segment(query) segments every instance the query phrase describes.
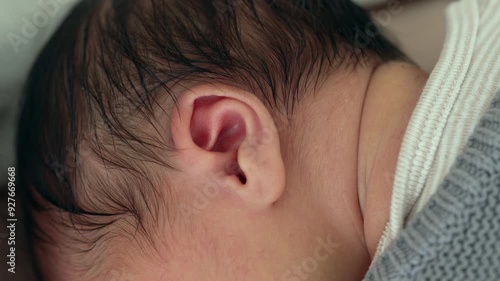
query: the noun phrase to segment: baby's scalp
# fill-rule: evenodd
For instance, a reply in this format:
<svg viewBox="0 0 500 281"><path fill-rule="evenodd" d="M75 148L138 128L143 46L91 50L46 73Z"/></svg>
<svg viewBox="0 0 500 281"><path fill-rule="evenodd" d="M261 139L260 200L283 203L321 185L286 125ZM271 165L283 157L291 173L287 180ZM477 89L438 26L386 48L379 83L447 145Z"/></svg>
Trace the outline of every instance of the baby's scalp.
<svg viewBox="0 0 500 281"><path fill-rule="evenodd" d="M165 245L165 225L171 225L182 212L176 208L180 203L169 189L169 172L177 168L169 159L175 153L165 125L179 92L199 83L226 83L252 92L277 114L290 112L303 94L342 64L356 64L372 53L385 60L404 56L381 36L372 37L367 46L359 46L357 39L365 29L353 32L352 24L364 25L370 21L367 15L358 13L361 9L345 1L267 1L149 0L145 1L81 1L62 24L40 55L32 70L27 86L18 139L18 156L30 219L35 223L32 230L35 248L50 247L54 244L65 249L60 257L54 254L53 260L61 260L67 255L73 257L67 260L75 268L88 269L105 255L120 252L125 245L149 254L158 244ZM55 234L54 239L42 239Z"/></svg>

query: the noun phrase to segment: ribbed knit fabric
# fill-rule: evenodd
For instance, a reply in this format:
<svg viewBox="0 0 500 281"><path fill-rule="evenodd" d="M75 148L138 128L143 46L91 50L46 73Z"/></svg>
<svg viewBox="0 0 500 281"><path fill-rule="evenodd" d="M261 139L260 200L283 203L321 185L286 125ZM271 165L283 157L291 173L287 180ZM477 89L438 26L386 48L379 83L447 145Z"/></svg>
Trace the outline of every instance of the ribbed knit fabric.
<svg viewBox="0 0 500 281"><path fill-rule="evenodd" d="M462 152L455 162L436 192L425 206L374 263L365 277L365 281L381 280L386 281L424 280L429 281L449 281L471 280L475 281L500 280L500 91L477 126Z"/></svg>
<svg viewBox="0 0 500 281"><path fill-rule="evenodd" d="M462 0L453 3L447 10L446 40L439 61L433 71L410 120L399 155L394 182L389 221L378 246L377 257L392 242L411 219L422 210L430 197L434 194L463 148L481 118L489 106L496 92L500 87L500 15L500 0Z"/></svg>

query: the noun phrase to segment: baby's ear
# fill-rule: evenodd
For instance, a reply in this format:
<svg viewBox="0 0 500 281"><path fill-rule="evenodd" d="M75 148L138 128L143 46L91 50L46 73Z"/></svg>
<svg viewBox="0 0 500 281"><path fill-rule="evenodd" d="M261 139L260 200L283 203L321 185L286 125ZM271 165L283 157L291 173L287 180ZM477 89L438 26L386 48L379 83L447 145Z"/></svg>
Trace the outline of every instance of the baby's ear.
<svg viewBox="0 0 500 281"><path fill-rule="evenodd" d="M195 183L211 180L224 187L222 191L237 195L225 197L237 199L251 208L265 208L280 198L284 191L285 183L285 176L284 165L280 151L280 145L279 136L273 119L264 104L253 94L234 87L223 85L206 84L197 86L182 93L173 112L170 126L175 148L177 152L175 158L176 165Z"/></svg>

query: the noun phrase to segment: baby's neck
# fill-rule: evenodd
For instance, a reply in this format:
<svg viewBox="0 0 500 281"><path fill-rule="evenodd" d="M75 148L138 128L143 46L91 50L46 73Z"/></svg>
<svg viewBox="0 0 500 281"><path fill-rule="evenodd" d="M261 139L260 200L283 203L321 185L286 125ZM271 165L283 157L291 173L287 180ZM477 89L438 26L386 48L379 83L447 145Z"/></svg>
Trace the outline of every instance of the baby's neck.
<svg viewBox="0 0 500 281"><path fill-rule="evenodd" d="M373 257L376 251L378 243L388 221L389 215L393 181L398 157L404 134L411 116L426 83L428 75L414 65L402 62L393 62L384 64L376 68L372 76L365 99L361 124L358 155L358 190L360 198L360 204L363 214L365 237L369 253Z"/></svg>

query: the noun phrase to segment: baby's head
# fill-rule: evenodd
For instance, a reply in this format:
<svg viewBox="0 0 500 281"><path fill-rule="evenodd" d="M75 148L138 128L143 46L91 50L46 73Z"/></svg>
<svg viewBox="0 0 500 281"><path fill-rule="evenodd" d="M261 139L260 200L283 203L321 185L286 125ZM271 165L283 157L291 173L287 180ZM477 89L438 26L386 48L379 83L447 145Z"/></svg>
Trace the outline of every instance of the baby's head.
<svg viewBox="0 0 500 281"><path fill-rule="evenodd" d="M347 0L160 0L122 1L81 1L66 19L40 55L28 80L18 139L18 158L25 195L33 252L40 275L47 280L163 280L167 281L302 280L355 280L361 278L369 265L373 242L367 237L366 224L362 214L364 196L358 195L360 172L359 139L364 100L379 66L389 61L405 59L402 53L379 34L367 13Z"/></svg>

